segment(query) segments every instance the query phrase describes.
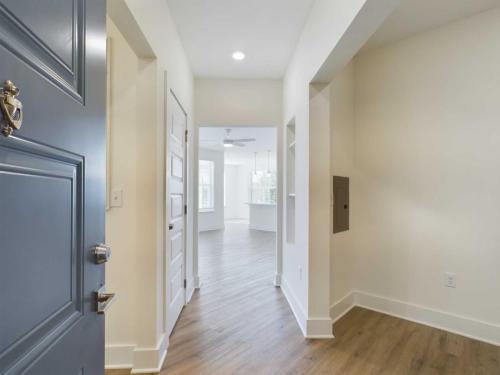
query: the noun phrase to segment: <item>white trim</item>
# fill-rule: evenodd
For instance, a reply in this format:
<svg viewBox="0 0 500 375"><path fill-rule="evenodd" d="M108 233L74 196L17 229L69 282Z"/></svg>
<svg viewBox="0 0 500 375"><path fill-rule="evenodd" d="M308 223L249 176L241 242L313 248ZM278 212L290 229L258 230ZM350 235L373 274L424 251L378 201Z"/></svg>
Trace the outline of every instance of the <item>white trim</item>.
<svg viewBox="0 0 500 375"><path fill-rule="evenodd" d="M138 348L134 345L110 345L105 347L106 362L105 369L109 370L126 369L131 369L131 373L134 374L147 373L145 374L160 372L166 357L169 340L168 336L164 334L160 339L156 348Z"/></svg>
<svg viewBox="0 0 500 375"><path fill-rule="evenodd" d="M332 320L332 324L336 322L349 312L355 305L355 296L354 292L350 292L345 296L341 299L330 306L330 315Z"/></svg>
<svg viewBox="0 0 500 375"><path fill-rule="evenodd" d="M191 300L196 289L195 284L195 280L196 279L192 278L191 279L187 281L186 296L186 304L188 304Z"/></svg>
<svg viewBox="0 0 500 375"><path fill-rule="evenodd" d="M131 374L149 373L153 373L160 372L166 357L169 340L167 335L163 334L156 348L142 348L134 350L134 366L132 369Z"/></svg>
<svg viewBox="0 0 500 375"><path fill-rule="evenodd" d="M332 330L332 319L329 317L316 317L307 320L307 334L304 336L308 339L333 339L334 337Z"/></svg>
<svg viewBox="0 0 500 375"><path fill-rule="evenodd" d="M213 213L215 212L215 208L211 207L213 208L200 208L198 212L201 213Z"/></svg>
<svg viewBox="0 0 500 375"><path fill-rule="evenodd" d="M332 321L331 317L313 317L308 319L299 301L293 291L289 286L285 278L281 274L281 289L290 307L305 338L310 339L333 339L334 337L332 331Z"/></svg>
<svg viewBox="0 0 500 375"><path fill-rule="evenodd" d="M267 232L271 232L275 233L278 231L275 229L271 229L263 227L261 227L257 225L251 225L249 224L248 228L254 230L262 231Z"/></svg>
<svg viewBox="0 0 500 375"><path fill-rule="evenodd" d="M220 225L221 224L216 224L214 225L209 225L202 228L199 228L199 232L213 231L216 230L223 230L225 229L225 225L224 224Z"/></svg>
<svg viewBox="0 0 500 375"><path fill-rule="evenodd" d="M133 368L134 351L136 347L135 345L107 345L105 348L105 368L110 370L119 369L129 369Z"/></svg>
<svg viewBox="0 0 500 375"><path fill-rule="evenodd" d="M277 273L276 273L274 277L273 282L274 286L279 287L281 286L281 278L282 278L281 274Z"/></svg>
<svg viewBox="0 0 500 375"><path fill-rule="evenodd" d="M200 289L202 284L199 276L195 276L194 279L194 288L196 289Z"/></svg>
<svg viewBox="0 0 500 375"><path fill-rule="evenodd" d="M353 307L357 306L410 321L446 331L466 337L498 346L500 346L500 325L454 314L419 305L406 302L364 292L354 291L345 297L332 305L330 309L332 318L335 321L339 319Z"/></svg>
<svg viewBox="0 0 500 375"><path fill-rule="evenodd" d="M304 336L307 336L306 332L307 322L306 315L303 309L294 293L292 289L289 288L286 278L282 276L281 281L281 289L293 313L302 332Z"/></svg>

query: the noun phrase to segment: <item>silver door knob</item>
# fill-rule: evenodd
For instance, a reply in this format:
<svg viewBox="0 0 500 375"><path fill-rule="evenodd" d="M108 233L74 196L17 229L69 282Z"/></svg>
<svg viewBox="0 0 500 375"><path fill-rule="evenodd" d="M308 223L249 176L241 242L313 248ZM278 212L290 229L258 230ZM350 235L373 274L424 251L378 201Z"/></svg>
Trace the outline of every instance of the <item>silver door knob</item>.
<svg viewBox="0 0 500 375"><path fill-rule="evenodd" d="M95 263L98 264L106 263L109 259L111 255L111 247L108 246L104 244L100 244L94 246L91 251L95 258Z"/></svg>

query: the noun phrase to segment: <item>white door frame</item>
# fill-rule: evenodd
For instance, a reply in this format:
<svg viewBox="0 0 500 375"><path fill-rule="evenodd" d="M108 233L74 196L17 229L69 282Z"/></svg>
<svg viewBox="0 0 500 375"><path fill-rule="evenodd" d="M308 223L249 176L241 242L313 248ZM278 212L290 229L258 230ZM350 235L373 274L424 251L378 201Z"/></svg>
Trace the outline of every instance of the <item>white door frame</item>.
<svg viewBox="0 0 500 375"><path fill-rule="evenodd" d="M275 252L275 272L272 282L277 287L281 286L283 259L283 245L282 241L283 223L283 176L284 172L283 163L283 135L281 124L273 126L263 126L265 125L254 126L257 128L276 128L276 148L277 176L277 195L276 216L277 220ZM202 282L199 276L198 260L199 256L198 247L198 239L199 235L198 228L198 219L199 205L198 198L199 150L199 129L203 127L214 127L218 128L237 127L252 127L247 125L203 125L195 124L194 128L193 145L194 149L193 178L194 202L193 213L193 230L194 234L193 245L193 270L195 282L195 289L201 288Z"/></svg>

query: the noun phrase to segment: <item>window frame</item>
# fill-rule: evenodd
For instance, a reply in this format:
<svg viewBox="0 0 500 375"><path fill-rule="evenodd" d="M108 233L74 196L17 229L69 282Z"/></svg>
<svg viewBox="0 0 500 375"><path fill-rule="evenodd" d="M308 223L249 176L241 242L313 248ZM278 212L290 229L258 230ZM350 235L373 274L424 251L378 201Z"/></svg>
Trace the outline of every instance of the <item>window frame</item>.
<svg viewBox="0 0 500 375"><path fill-rule="evenodd" d="M198 176L198 191L199 189L198 198L198 210L200 213L213 212L215 211L215 165L214 161L210 160L200 159L198 167L199 167ZM205 206L202 205L204 200L202 199L202 195L205 187L208 188L209 193L209 205ZM209 172L208 178L209 182L207 183L203 183L202 174L207 167ZM205 164L205 166L201 165Z"/></svg>

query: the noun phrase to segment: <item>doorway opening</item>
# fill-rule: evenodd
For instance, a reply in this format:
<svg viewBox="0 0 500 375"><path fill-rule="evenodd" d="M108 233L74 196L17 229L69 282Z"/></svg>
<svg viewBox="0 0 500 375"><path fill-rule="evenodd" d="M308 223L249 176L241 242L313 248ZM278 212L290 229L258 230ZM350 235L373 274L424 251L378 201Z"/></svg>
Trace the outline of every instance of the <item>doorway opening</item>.
<svg viewBox="0 0 500 375"><path fill-rule="evenodd" d="M247 279L272 281L275 274L277 247L278 210L277 131L274 127L207 127L199 128L198 219L198 268L199 276L205 288L220 287L215 284Z"/></svg>

